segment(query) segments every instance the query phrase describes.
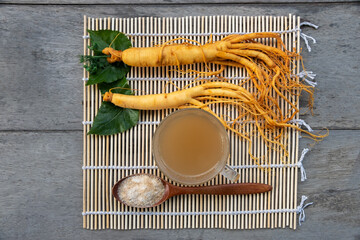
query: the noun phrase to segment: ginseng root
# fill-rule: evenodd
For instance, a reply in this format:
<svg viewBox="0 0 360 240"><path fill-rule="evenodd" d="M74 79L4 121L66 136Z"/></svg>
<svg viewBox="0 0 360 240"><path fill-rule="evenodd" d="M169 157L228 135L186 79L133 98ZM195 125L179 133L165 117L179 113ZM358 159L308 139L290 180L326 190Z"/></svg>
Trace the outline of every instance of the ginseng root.
<svg viewBox="0 0 360 240"><path fill-rule="evenodd" d="M111 63L121 61L130 66L143 67L178 66L197 63L204 63L209 71L207 72L190 71L200 74L208 76L220 74L225 69L224 66L243 67L246 69L255 88L253 92L255 99L268 107L277 105L279 101L271 97L272 92L276 92L280 98L284 99L295 111L287 115L281 115L281 121L288 121L298 110L294 103L282 93L287 92L292 96L297 94L303 90L308 92L311 100L313 95L313 88L303 84L291 75L290 63L293 58L301 58L298 54L286 50L285 46L281 39L280 34L265 32L263 33L254 33L242 35L230 35L219 41L207 43L203 45L193 40L184 39L195 43L193 44L188 42L181 44L175 44L171 42L184 38L179 38L171 40L157 47L131 48L122 51L116 50L110 47L103 49L103 53L110 56L107 60ZM262 44L254 39L271 38L276 39L277 47L273 47ZM216 71L211 71L207 64L212 63L221 65L221 69ZM310 108L312 105L312 101L310 101Z"/></svg>
<svg viewBox="0 0 360 240"><path fill-rule="evenodd" d="M315 139L319 139L323 137L310 133L283 119L281 113L273 107L271 108L256 99L252 93L240 86L225 82L209 82L190 88L168 93L134 96L135 95L125 95L117 93L106 92L103 97L104 101L112 102L115 105L124 108L128 108L144 110L156 110L174 108L180 109L190 107L203 109L209 112L218 118L227 129L235 133L251 143L251 133L239 130L239 124L236 123L240 118L254 121L258 131L263 138L272 149L279 145L287 157L287 151L285 145L276 139L276 137L270 137L278 130L287 127L293 128L306 133ZM229 104L237 107L238 111L241 115L236 119L230 123L223 118L215 114L208 106L216 103ZM256 161L258 160L251 154Z"/></svg>
<svg viewBox="0 0 360 240"><path fill-rule="evenodd" d="M219 41L202 45L198 42L182 38L173 39L157 47L131 48L121 51L108 47L103 49L103 53L107 55L112 55L107 59L111 63L118 61L122 61L128 65L138 67L149 67L172 66L184 65L196 63L211 63L215 61L224 60L229 58L220 57L219 53L235 52L233 49L244 49L240 43L258 38L276 38L278 42L278 47L276 53L285 58L289 55L279 49L284 45L281 40L280 35L272 33L251 33L253 34L239 35L231 35ZM257 44L249 44L245 47L250 50L246 51L246 56L257 58L265 60L261 57L265 55L262 51L268 51L274 48L259 43ZM199 45L195 45L187 42L182 44L167 44L180 39L183 39L197 43ZM239 53L239 55L243 55L244 53ZM267 63L270 60L266 59Z"/></svg>

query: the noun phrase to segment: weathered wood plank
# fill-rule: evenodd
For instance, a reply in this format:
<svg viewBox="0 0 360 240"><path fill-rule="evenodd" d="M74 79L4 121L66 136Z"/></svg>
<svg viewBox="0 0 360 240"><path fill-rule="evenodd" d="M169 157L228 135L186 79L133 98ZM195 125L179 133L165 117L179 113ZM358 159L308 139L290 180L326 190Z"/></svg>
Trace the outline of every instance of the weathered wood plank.
<svg viewBox="0 0 360 240"><path fill-rule="evenodd" d="M157 16L216 15L220 14L237 15L286 15L291 12L321 26L317 31L307 27L304 31L317 39L318 43L312 46L313 51L309 54L304 48L303 53L306 68L318 74L317 79L319 83L315 104L315 116L303 116L315 128L328 127L334 129L359 129L360 125L360 93L360 87L358 83L359 69L359 26L358 15L360 8L360 4L314 4L310 7L306 4L300 4L296 6L284 4L275 5L269 4L250 5L163 5L159 6L147 5L132 6L128 5L118 6L13 6L1 5L0 10L0 120L0 130L69 130L74 129L81 130L82 112L82 69L78 61L78 55L82 54L82 25L83 15L103 17L107 16L122 17ZM301 105L306 106L304 100Z"/></svg>
<svg viewBox="0 0 360 240"><path fill-rule="evenodd" d="M112 231L92 231L82 229L82 176L81 172L82 156L82 131L62 132L22 132L0 133L0 162L1 168L0 181L4 184L0 184L0 233L1 239L120 239L239 239L259 238L270 239L357 239L360 235L360 206L357 201L360 197L360 154L359 149L360 131L346 131L336 130L331 132L331 136L315 146L305 158L304 163L307 172L308 180L303 183L299 182L299 195L307 195L314 204L306 209L306 222L296 231L286 229L246 231L214 230L166 230L161 231L149 230L137 230L124 232ZM302 147L306 145L306 139L301 139Z"/></svg>
<svg viewBox="0 0 360 240"><path fill-rule="evenodd" d="M2 0L0 3L7 4L37 4L52 5L61 4L70 5L74 4L81 5L95 5L99 4L104 5L121 5L130 4L132 5L137 4L146 5L144 4L154 5L167 4L165 5L184 4L235 4L239 3L248 4L252 4L267 3L265 4L273 3L271 4L280 3L289 3L287 4L296 3L321 3L344 2L342 3L351 2L356 2L356 0L314 0L316 1L308 0L297 0L293 1L287 0L273 0L269 1L263 0L254 0L250 1L242 0L206 0L208 1L200 0L160 0L156 1L148 0L133 0L135 1L127 0L123 0L119 1L113 0L60 0L53 1L49 0L12 0L14 1L6 0Z"/></svg>

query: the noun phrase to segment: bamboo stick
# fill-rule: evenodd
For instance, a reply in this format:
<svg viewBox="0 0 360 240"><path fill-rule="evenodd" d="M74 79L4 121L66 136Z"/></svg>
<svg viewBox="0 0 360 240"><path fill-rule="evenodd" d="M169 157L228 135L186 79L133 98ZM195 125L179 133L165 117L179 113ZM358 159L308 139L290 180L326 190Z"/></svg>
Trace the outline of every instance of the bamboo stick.
<svg viewBox="0 0 360 240"><path fill-rule="evenodd" d="M265 164L267 159L266 159L264 147L264 141L263 137L259 134L258 135L258 140L259 154L260 160L259 158L260 163L264 162ZM258 168L256 170L257 178L257 182L262 183L264 183L264 174L265 170ZM256 228L263 228L263 215L264 214L260 213L256 215ZM263 198L264 194L260 193L262 194L257 194L257 205L258 205L257 209L261 210L265 209L263 207L263 203L264 199ZM262 27L262 21L261 17L257 17L256 20L257 31L262 32L265 30ZM261 43L265 43L265 39L261 39Z"/></svg>
<svg viewBox="0 0 360 240"><path fill-rule="evenodd" d="M253 145L256 150L256 155L259 159L260 155L259 146L259 133L255 133L257 134L254 134L254 145ZM259 209L258 202L259 194L254 194L252 195L253 199L253 206L252 210L257 210ZM257 17L253 17L252 15L251 20L251 26L252 32L256 32L258 31L257 26ZM255 213L257 214L251 214L252 220L252 229L258 228L257 227L257 219L259 215L259 213ZM258 168L253 168L252 171L253 175L252 180L252 182L256 182L258 181L257 178L258 174L257 173ZM255 131L256 127L254 123L253 126L253 127ZM253 160L250 164L254 164Z"/></svg>
<svg viewBox="0 0 360 240"><path fill-rule="evenodd" d="M294 181L295 179L294 194L294 199L293 208L296 209L297 205L297 194L298 174L298 168L296 168L295 172ZM296 131L295 138L296 143L295 148L295 161L296 163L298 162L299 140L299 131ZM300 53L300 31L297 31L294 35L295 38L295 35L297 40L296 45L297 53ZM297 21L294 21L294 26L299 27L300 27L300 17L297 17ZM294 221L294 228L295 230L297 226L296 215L296 211L293 215ZM297 68L296 73L299 74L300 72L300 60L297 60ZM299 112L296 117L299 118ZM297 107L299 107L299 103L298 101ZM299 81L299 78L297 78L297 81Z"/></svg>
<svg viewBox="0 0 360 240"><path fill-rule="evenodd" d="M86 160L87 154L86 150L87 148L86 125L83 125L83 166L87 165L86 164ZM87 171L83 169L83 207L82 211L85 212L86 210L86 196L87 192L86 185L86 179ZM86 97L86 84L84 80L83 82L83 121L86 121L86 112L87 108ZM84 24L83 35L85 36L87 33L87 18L85 14L84 17ZM83 54L86 55L87 49L87 41L84 37L83 42L84 46L83 47ZM84 214L83 219L83 228L87 227L86 217ZM83 72L83 78L87 78L87 72L84 67Z"/></svg>
<svg viewBox="0 0 360 240"><path fill-rule="evenodd" d="M283 168L280 168L279 173L279 196L279 209L282 209L283 207L283 181L282 183L283 177ZM282 151L280 147L278 147L278 151L279 151L277 155L278 159L278 163L280 164L282 163L282 159L281 158L283 154L282 155ZM279 213L279 227L281 227L283 226L282 221L284 213ZM280 27L280 17L276 17L276 29L283 29L281 28ZM284 102L279 100L280 101L280 105L283 110L284 107ZM283 143L282 139L284 138L282 136L280 142ZM283 41L284 40L282 35L281 37ZM280 99L280 98L277 94L278 99ZM275 45L275 40L274 43ZM285 136L285 133L284 134Z"/></svg>
<svg viewBox="0 0 360 240"><path fill-rule="evenodd" d="M105 179L106 177L105 189L105 193L106 197L105 202L106 200L106 211L113 211L113 204L111 192L111 187L113 184L113 170L111 170L107 169ZM109 142L109 137L107 137L106 146L106 166L109 166L109 162L111 166L114 165L114 159L116 159L116 145L115 145L114 144L114 136L111 136ZM106 228L110 228L112 229L114 228L113 224L114 216L111 216L107 215L106 220ZM115 146L115 151L111 151L114 147Z"/></svg>
<svg viewBox="0 0 360 240"><path fill-rule="evenodd" d="M102 185L103 191L103 210L109 212L107 211L110 211L109 203L110 205L109 190L109 169L105 169L107 170L103 170L102 174L103 176L103 187ZM103 145L103 162L105 166L109 166L109 154L113 153L108 151L110 142L109 144L110 139L108 135L104 140L106 142ZM110 216L108 215L104 215L103 218L103 229L108 228L109 228L109 224ZM107 24L106 29L113 29L110 18L107 19ZM111 135L111 145L112 143L113 135L112 137ZM100 97L100 103L101 101L101 95ZM105 150L106 152L105 154L104 152Z"/></svg>
<svg viewBox="0 0 360 240"><path fill-rule="evenodd" d="M282 196L283 208L286 208L287 206L287 183L287 169L285 166L283 169L283 176L282 174L283 182L283 192L282 190L283 195ZM282 223L282 227L284 228L286 227L287 219L287 212L283 213L283 219L282 217L283 222ZM282 142L285 146L286 144L288 133L287 129L284 129L284 137ZM283 30L285 29L284 24L284 16L281 16L280 18L281 26L281 30ZM280 100L283 102L283 112L285 112L287 108L287 104L284 100ZM284 35L284 39L283 41L287 43L287 35ZM284 164L287 160L285 157L282 160ZM283 155L281 156L284 156L284 152Z"/></svg>
<svg viewBox="0 0 360 240"><path fill-rule="evenodd" d="M115 169L110 171L110 183L108 187L109 191L110 211L114 211L115 212L120 211L119 206L120 202L119 204L112 195L111 190L112 190L112 186L116 183L120 171ZM118 148L118 152L116 154L114 151L113 159L113 163L109 163L119 166L121 166L121 159L120 155L122 151L121 144L120 134L115 134L111 140L111 144L112 142L114 148ZM110 229L119 229L120 216L115 215L111 215L110 218ZM117 18L112 18L112 29L116 31L119 31L119 19Z"/></svg>
<svg viewBox="0 0 360 240"><path fill-rule="evenodd" d="M91 211L94 211L94 170L91 170L91 201L90 203ZM94 117L94 87L93 84L90 88L91 94L91 118L93 121ZM91 139L91 164L93 167L94 161L94 140L95 138L92 134ZM92 214L90 217L90 228L91 230L94 229L93 224L94 220L94 216ZM94 25L95 27L95 19L92 19L92 30L95 30Z"/></svg>
<svg viewBox="0 0 360 240"><path fill-rule="evenodd" d="M293 202L294 201L293 196L294 172L294 168L292 167L288 170L290 170L290 190L289 195L290 199L288 200L289 204L289 209L292 208ZM293 129L289 129L290 134L289 143L290 156L289 163L294 163L294 144L295 144L294 140L296 141L294 138L294 133ZM294 43L293 34L289 34L289 47L290 49L294 49ZM293 214L289 213L289 227L293 229ZM291 28L294 20L292 15L290 13L289 15L289 19L288 28ZM292 74L295 74L295 70L296 64L291 64L291 68L293 69ZM289 94L289 100L291 96ZM296 101L292 103L296 104Z"/></svg>
<svg viewBox="0 0 360 240"><path fill-rule="evenodd" d="M270 162L271 164L271 160L268 156L268 150L264 139L262 139L262 147L263 151L262 155L264 156L264 162L269 164ZM263 193L262 195L261 193L261 210L268 209L267 204L267 200L268 195L267 193ZM261 172L261 181L262 183L271 184L268 180L268 172L271 168L267 168L266 170ZM260 217L260 227L263 228L268 228L266 221L268 214L263 213ZM265 16L262 16L259 25L261 29L261 31L266 31L266 25ZM263 42L264 44L268 44L268 39L264 39ZM269 137L269 133L265 136Z"/></svg>
<svg viewBox="0 0 360 240"><path fill-rule="evenodd" d="M285 196L286 192L285 188L286 186L286 182L285 178L286 170L285 168L281 168L280 179L280 186L281 186L279 194L280 202L280 207L278 208L282 209L286 207L286 203ZM285 225L286 213L281 213L279 219L280 223L279 227L281 227L285 228ZM283 27L283 17L277 17L277 26L279 30L285 29ZM279 164L284 163L284 159L283 158L284 154L283 149L279 148L280 153L279 154ZM281 108L283 112L286 105L286 103L279 97L281 104ZM280 142L285 145L284 141L286 135L286 131L284 129L283 134L283 135ZM287 36L281 35L283 42L287 42L285 40L285 38Z"/></svg>
<svg viewBox="0 0 360 240"><path fill-rule="evenodd" d="M245 141L243 141L239 140L241 145L240 144L241 157L239 153L239 155L240 161L239 159L240 165L245 165L245 161L246 157L245 153L246 145ZM236 16L236 31L241 32L245 30L244 26L243 17ZM240 208L242 211L245 210L245 196L239 196L239 203L237 204L241 204ZM239 219L240 223L240 229L244 229L245 227L245 214L242 214ZM245 173L246 169L241 169L241 181L242 183L246 182ZM237 68L236 67L236 72L238 76L245 76L242 67L241 69ZM247 87L247 83L245 83L244 87L246 88ZM244 111L240 111L241 114ZM247 125L246 123L246 129L247 127L248 123Z"/></svg>
<svg viewBox="0 0 360 240"><path fill-rule="evenodd" d="M110 211L112 211L116 212L120 211L119 206L120 203L116 201L114 197L112 195L112 186L115 184L119 174L119 170L110 170L110 175L112 178L110 177L110 182L108 187L109 191ZM114 150L113 159L109 159L113 161L113 163L110 162L111 166L113 164L119 166L121 166L121 154L122 150L121 145L120 134L115 134L111 140L110 145L111 147L111 142L114 149L118 149L119 150L115 151ZM110 218L110 229L121 229L119 228L120 222L120 216L115 215L111 215Z"/></svg>
<svg viewBox="0 0 360 240"><path fill-rule="evenodd" d="M98 174L99 170L94 170L94 211L98 211ZM94 119L97 113L99 107L98 104L98 87L96 84L94 87L94 112L93 119ZM98 166L98 142L99 136L95 136L94 139L95 143L94 144L94 166ZM94 228L95 230L98 229L98 215L94 215ZM97 17L95 20L95 30L99 30L99 20Z"/></svg>
<svg viewBox="0 0 360 240"><path fill-rule="evenodd" d="M248 17L248 31L246 32L253 32L254 30L254 22L253 24L254 17L252 16L250 17ZM252 210L254 209L254 196L252 193L249 197L249 209ZM251 214L249 214L249 229L253 229L253 222L254 216ZM250 169L249 172L249 176L250 182L253 182L254 177L253 175L254 169ZM256 145L256 140L255 142L256 136L254 136L256 135L252 136L252 150L254 149ZM254 124L250 124L250 132L254 132L253 131ZM249 164L250 166L253 162L252 159L249 159ZM251 83L251 88L253 88L252 84ZM256 155L258 154L254 153L255 156L258 156Z"/></svg>
<svg viewBox="0 0 360 240"><path fill-rule="evenodd" d="M86 188L87 190L86 203L87 205L85 210L90 211L90 170L86 170L87 178L86 182L87 186ZM86 95L87 99L86 103L87 113L87 120L90 120L90 108L91 110L90 101L90 87L86 87ZM87 147L87 151L86 149L87 155L87 161L86 165L89 166L90 164L90 153L91 149L90 148L91 144L90 140L91 140L89 135L86 136ZM88 214L86 217L86 228L88 229L90 225L89 223L90 221L90 217ZM87 21L87 29L90 29L90 18L88 18ZM90 127L88 124L86 127L86 131L89 131ZM90 50L88 49L87 48L87 52L88 56L90 54ZM90 43L89 40L86 41L87 47ZM89 74L86 75L89 76Z"/></svg>
<svg viewBox="0 0 360 240"><path fill-rule="evenodd" d="M200 16L196 16L198 17L194 17L194 28L193 32L201 32L201 21ZM203 211L202 203L200 201L201 195L196 195L195 198L195 210L201 212ZM202 228L202 216L196 216L195 219L195 223L193 228ZM202 42L200 36L198 36L194 38L194 39L199 42ZM198 63L199 64L195 64L195 68L198 69L200 69L200 64Z"/></svg>
<svg viewBox="0 0 360 240"><path fill-rule="evenodd" d="M274 190L266 194L267 204L267 208L265 209L274 209L274 200L273 202L274 196ZM273 228L273 224L274 214L267 213L269 214L265 215L266 228ZM268 184L272 185L273 189L275 189L274 186L274 173L272 168L271 167L267 173ZM265 32L266 31L267 33L271 27L270 23L269 16L265 16L265 21L263 18ZM267 155L269 160L270 165L275 163L274 159L274 155L273 155L271 150L269 150ZM266 39L266 45L270 45L270 39Z"/></svg>
<svg viewBox="0 0 360 240"><path fill-rule="evenodd" d="M99 171L99 208L101 211L105 211L105 169L103 169ZM99 146L99 159L103 167L106 163L106 152L105 154L106 139L107 137L102 136L100 137ZM105 221L106 215L103 215L98 217L102 221L99 221L99 229L105 229ZM107 29L108 25L106 19L104 17L103 22L104 22L103 29ZM98 100L99 104L99 108L101 105L102 99L100 91L99 93L99 98Z"/></svg>
<svg viewBox="0 0 360 240"><path fill-rule="evenodd" d="M243 141L244 158L244 165L249 165L249 156L248 151L250 146L248 141ZM242 17L242 31L247 32L245 31L249 31L248 22L249 24L249 18L247 17ZM245 203L244 206L244 210L247 211L249 210L249 197L250 196L246 195L243 198ZM244 229L248 229L249 223L249 214L244 214ZM245 183L249 182L249 169L245 169L244 172L244 181ZM251 82L246 82L245 86L250 92L252 91L251 86ZM242 76L248 76L244 69L241 69ZM246 131L249 132L250 130L250 124L246 124ZM249 119L248 116L245 118Z"/></svg>
<svg viewBox="0 0 360 240"><path fill-rule="evenodd" d="M153 165L152 159L151 157L152 155L149 156L147 153L151 151L151 145L150 147L147 143L145 149L145 160L147 163L147 165ZM150 126L150 130L148 125L145 126L146 141L149 141L151 144L151 133L149 135L149 131L151 132L151 128L152 129ZM151 16L150 23L150 33L151 33L155 32L153 30L154 20ZM148 215L145 219L145 228L149 228L149 218ZM144 82L146 85L146 93L149 93L149 81L144 81ZM145 121L147 121L151 120L149 117L150 114L146 114L145 117ZM150 44L152 45L154 41L154 38L152 37L151 36L149 45ZM153 76L152 71L150 71L150 76L148 77L152 78ZM150 170L149 173L151 173Z"/></svg>
<svg viewBox="0 0 360 240"><path fill-rule="evenodd" d="M272 189L271 194L271 209L277 209L278 207L277 203L278 201L278 183L278 167L277 169L273 169L271 170L273 191ZM270 17L267 17L267 24L266 24L268 31L272 31L274 26L273 27L274 22L272 16L268 16ZM273 228L278 225L277 224L277 215L279 214L274 213L272 214L271 215L271 228ZM275 164L277 163L277 152L273 151L272 157L272 161L271 162ZM273 39L270 38L268 41L269 46L273 46ZM274 92L276 91L272 90L272 97L276 97Z"/></svg>
<svg viewBox="0 0 360 240"><path fill-rule="evenodd" d="M238 137L234 134L235 142L235 161L234 163L238 165L243 165L243 159L242 154L244 153L242 144L240 138ZM241 31L242 26L241 25L241 18L238 17L240 16L233 16L233 31L237 32ZM243 210L242 205L243 207L243 197L238 195L235 199L236 206L236 210L239 211ZM243 215L238 214L236 218L237 223L234 228L237 229L243 229ZM233 76L242 76L242 75L239 70L239 68L232 68ZM240 176L239 182L244 182L243 170L239 170ZM234 80L234 83L238 83L238 84L242 81L240 80ZM236 113L240 114L242 113L238 108Z"/></svg>
<svg viewBox="0 0 360 240"><path fill-rule="evenodd" d="M289 169L288 167L284 167L284 176L283 174L284 187L283 198L284 208L289 208L289 194L290 182L289 175L290 177ZM285 133L284 137L284 141L285 147L289 154L289 130L285 128L284 133ZM287 227L289 224L289 213L285 212L287 213L284 213L283 224L283 228ZM283 30L287 29L288 19L286 16L282 16L282 30ZM288 35L284 35L284 41L288 47L289 42ZM284 102L284 106L283 110L284 112L288 111L288 103ZM289 161L289 157L284 157L284 163L286 163ZM282 92L287 99L287 93L283 92Z"/></svg>
<svg viewBox="0 0 360 240"><path fill-rule="evenodd" d="M125 163L125 151L126 153L125 146L125 139L126 133L122 133L121 135L120 133L121 138L120 143L121 141L121 159L119 159L121 163L121 166L126 166ZM119 31L122 32L126 32L125 25L126 23L125 19L120 18L119 21ZM125 220L123 215L119 216L118 217L118 227L121 229L126 229L124 224ZM125 175L125 171L123 170L118 170L118 175L116 181L122 177L126 176ZM121 212L125 211L125 209L124 205L117 202L117 206L118 208Z"/></svg>
<svg viewBox="0 0 360 240"><path fill-rule="evenodd" d="M132 139L134 134L135 129L133 128L125 132L128 132L127 139L126 143L127 143L129 150L127 155L126 164L128 166L133 166L134 162L133 158L134 146ZM127 26L131 33L137 32L137 30L138 24L134 23L135 18L130 18L130 21L127 21ZM130 230L133 229L133 218L135 218L136 217L132 215L128 215L127 218L127 223L126 227ZM134 78L134 69L133 67L131 73L130 71L130 76ZM129 206L128 211L136 211L136 208L130 207ZM134 173L133 170L129 170L126 176L130 175Z"/></svg>
<svg viewBox="0 0 360 240"><path fill-rule="evenodd" d="M102 175L101 177L102 169L101 171L100 169L95 171L97 178L97 182L95 179L95 186L97 186L98 191L96 191L97 193L97 210L95 211L101 211L101 200L102 194L101 190L101 185ZM98 141L98 146L97 151L99 152L95 155L97 156L96 166L98 166L102 165L102 140L103 136L99 136L97 137ZM100 106L100 100L101 96L99 93L99 89L97 85L96 94L96 100L95 110L96 108L95 117L97 114L98 110ZM103 215L99 215L97 216L98 222L96 225L96 229L101 229L102 219ZM98 24L98 29L101 30L103 29L103 20L104 19L100 18Z"/></svg>
<svg viewBox="0 0 360 240"><path fill-rule="evenodd" d="M229 164L234 165L235 165L236 160L234 152L235 146L235 138L234 134L230 131L230 135L231 151L230 160ZM233 23L233 17L227 16L226 14L224 25L225 31L233 31L234 24ZM227 201L226 205L227 207L226 211L230 211L233 212L234 210L234 198L237 196L227 196ZM226 228L231 229L233 229L233 227L236 221L236 216L232 215L230 217L230 221L227 221L227 224ZM235 117L236 108L234 107L230 107L230 114L229 114L232 119L236 118ZM227 77L234 76L234 68L230 68L226 75Z"/></svg>
<svg viewBox="0 0 360 240"><path fill-rule="evenodd" d="M256 147L258 154L259 162L261 165L261 159L263 155L261 144L262 138L260 134L258 132L256 137L257 145L257 149ZM260 17L255 17L254 20L254 31L256 32L261 31L259 24L258 26L259 18ZM260 177L260 170L259 168L255 168L254 171L255 176L256 174L256 179L254 176L254 180L257 182L261 182ZM260 208L260 199L262 196L262 194L257 194L255 195L256 199L256 210L259 210ZM258 213L253 217L256 218L256 227L254 228L260 228L260 213ZM261 42L263 42L263 39L260 39ZM255 129L255 124L254 127ZM254 221L255 223L255 218Z"/></svg>
<svg viewBox="0 0 360 240"><path fill-rule="evenodd" d="M105 185L106 193L106 211L114 211L113 202L111 191L111 187L114 183L113 178L113 172L116 172L116 170L107 170L106 173L106 187ZM108 155L108 150L107 150L106 163L107 167L109 164L113 166L116 161L116 153L112 154L111 150L109 154ZM114 229L114 223L115 215L109 216L108 214L106 220L107 223L106 228ZM114 145L116 149L116 144L114 144L114 137L116 140L117 136L118 135L112 135L111 134L110 139L111 140L107 139L107 144L106 149L109 149L108 145L110 140L110 148ZM108 29L115 30L116 30L115 25L115 19L113 18L109 18ZM110 155L110 160L109 158Z"/></svg>
<svg viewBox="0 0 360 240"><path fill-rule="evenodd" d="M211 202L212 206L211 207L211 211L218 211L217 206L218 208L218 200L216 196L211 196ZM214 20L214 16L210 16L209 19L209 31L207 32L215 32L214 25L213 25ZM217 228L217 220L218 216L211 215L211 228ZM212 180L212 185L218 184L218 177L216 177L216 178ZM218 105L215 105L215 109L217 106ZM213 65L210 66L213 67ZM216 37L215 38L216 40Z"/></svg>
<svg viewBox="0 0 360 240"><path fill-rule="evenodd" d="M232 153L230 161L231 166L232 165L240 165L240 164L236 155L235 157L235 152L238 148L236 139L237 139L236 135L232 132L229 134L231 135L232 149ZM227 26L225 29L229 31L235 31L235 17L233 16L228 16L227 14L226 18L226 22ZM237 195L233 196L228 196L230 206L229 211L238 211L238 205L234 203L238 202L237 201ZM237 215L231 215L230 218L229 229L235 229L238 221L237 217L239 216ZM234 106L230 108L231 114L229 114L232 119L234 119L238 113L238 109ZM235 68L232 67L228 69L227 75L228 77L235 76ZM238 85L238 81L236 81L232 80L231 82ZM238 169L235 170L239 173ZM224 110L227 111L227 109Z"/></svg>
<svg viewBox="0 0 360 240"><path fill-rule="evenodd" d="M286 182L286 188L285 190L286 194L284 197L284 202L286 202L286 203L285 207L289 209L289 202L290 182L290 171L289 167L287 167L284 169L286 173L286 177L284 177L284 181ZM287 149L290 154L289 147L289 129L285 129L286 137L285 141L287 148ZM283 30L287 29L288 27L288 18L283 16L282 19ZM284 227L289 225L289 212L285 213L286 219L285 225ZM289 40L288 35L285 35L285 41L288 46ZM289 108L289 106L286 102L285 104L285 111L287 112ZM284 96L288 98L288 94L283 91ZM285 158L285 163L289 161L289 158Z"/></svg>
<svg viewBox="0 0 360 240"><path fill-rule="evenodd" d="M278 209L282 209L283 207L282 202L283 204L283 194L282 196L283 190L283 186L282 182L283 178L283 168L281 168L279 169L278 178ZM277 147L277 152L278 150L277 157L277 163L281 165L282 161L281 157L283 156L282 151L283 150L279 147ZM277 18L274 18L275 29L280 30L280 17L275 17ZM282 225L283 213L278 213L278 227L282 227ZM284 103L280 98L278 95L276 95L282 110L284 107ZM273 46L276 46L276 42L277 41L273 40ZM281 136L280 142L282 143L283 136L282 138ZM282 40L284 40L283 37L283 35L281 35Z"/></svg>

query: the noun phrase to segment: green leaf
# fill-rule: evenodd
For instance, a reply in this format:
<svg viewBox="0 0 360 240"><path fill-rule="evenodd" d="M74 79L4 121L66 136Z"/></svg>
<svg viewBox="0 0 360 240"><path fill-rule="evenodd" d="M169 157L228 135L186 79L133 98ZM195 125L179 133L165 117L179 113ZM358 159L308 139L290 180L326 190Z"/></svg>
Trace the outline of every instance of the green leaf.
<svg viewBox="0 0 360 240"><path fill-rule="evenodd" d="M99 69L91 74L90 73L89 79L86 84L86 85L90 85L104 82L109 83L116 81L116 80L124 78L127 73L128 73L130 68L126 65L123 63L119 63L119 62L112 64L106 62L104 67L99 67Z"/></svg>
<svg viewBox="0 0 360 240"><path fill-rule="evenodd" d="M101 92L101 94L105 94L105 92L107 92L111 89L112 89L111 92L113 93L117 93L129 95L133 95L134 94L131 89L130 85L129 85L127 80L125 77L123 78L111 83L102 83L98 84L98 86Z"/></svg>
<svg viewBox="0 0 360 240"><path fill-rule="evenodd" d="M105 55L97 56L86 55L84 56L80 56L80 63L85 63L84 68L91 74L89 75L95 74L100 69L102 69L106 67L106 66L110 64L107 61L107 57L109 56Z"/></svg>
<svg viewBox="0 0 360 240"><path fill-rule="evenodd" d="M88 31L90 35L90 40L92 48L95 54L95 55L102 54L102 50L107 47L111 44L111 47L117 50L124 50L131 47L131 43L130 41L124 34L117 31L107 30L102 30L96 31L88 30Z"/></svg>
<svg viewBox="0 0 360 240"><path fill-rule="evenodd" d="M123 78L129 71L131 68L122 62L118 62L111 64L107 62L106 57L102 52L103 49L107 47L111 44L111 47L117 50L124 50L131 47L131 42L124 34L117 31L106 30L102 30L96 31L88 30L90 36L91 48L94 52L94 56L82 56L81 62L88 62L84 67L90 74L89 79L86 84L87 85L97 84L103 82L110 83Z"/></svg>
<svg viewBox="0 0 360 240"><path fill-rule="evenodd" d="M123 132L127 130L136 125L139 119L139 111L132 109L127 109L115 106L114 104L107 102L103 102L94 120L93 125L88 134L106 135L110 135Z"/></svg>
<svg viewBox="0 0 360 240"><path fill-rule="evenodd" d="M85 68L90 74L89 79L86 85L98 84L100 90L103 94L111 89L113 93L118 93L132 95L133 93L125 77L131 68L121 62L117 62L112 64L108 63L106 59L107 56L102 53L102 50L111 44L111 47L117 50L124 50L131 47L131 43L125 35L116 31L105 30L95 31L88 30L90 37L91 46L90 49L94 51L94 56L81 56L81 62L86 62ZM132 109L125 109L114 105L108 102L103 102L94 120L93 125L87 134L110 135L123 132L136 125L139 119L139 111Z"/></svg>

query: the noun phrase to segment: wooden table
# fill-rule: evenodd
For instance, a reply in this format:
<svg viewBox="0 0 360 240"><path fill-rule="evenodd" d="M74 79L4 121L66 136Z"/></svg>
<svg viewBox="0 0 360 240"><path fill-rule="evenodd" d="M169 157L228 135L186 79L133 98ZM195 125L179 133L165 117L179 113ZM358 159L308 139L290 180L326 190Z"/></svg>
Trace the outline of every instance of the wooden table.
<svg viewBox="0 0 360 240"><path fill-rule="evenodd" d="M354 239L360 238L360 187L360 157L359 153L360 137L360 94L359 73L360 28L359 22L360 5L355 2L332 3L332 1L310 3L306 0L291 4L284 0L279 0L275 3L237 4L232 0L224 4L219 0L211 0L209 5L200 0L184 0L177 2L170 0L153 1L145 0L124 0L120 5L117 1L93 0L86 1L76 0L13 0L1 0L0 5L0 179L0 239L109 239L113 237L120 239L245 239ZM306 209L306 222L295 231L289 229L240 231L224 230L173 230L91 231L82 229L82 102L82 69L77 57L82 53L82 26L83 15L98 17L112 16L123 17L155 16L218 15L287 15L291 13L301 16L304 20L320 25L318 30L306 27L302 30L317 39L317 44L312 46L312 52L308 53L302 42L306 68L317 73L318 88L316 94L314 115L307 113L301 117L315 129L330 128L330 136L313 147L306 157L304 164L309 180L299 183L298 196L307 195L314 205ZM310 141L302 139L300 149L306 146ZM305 108L306 102L300 103Z"/></svg>

